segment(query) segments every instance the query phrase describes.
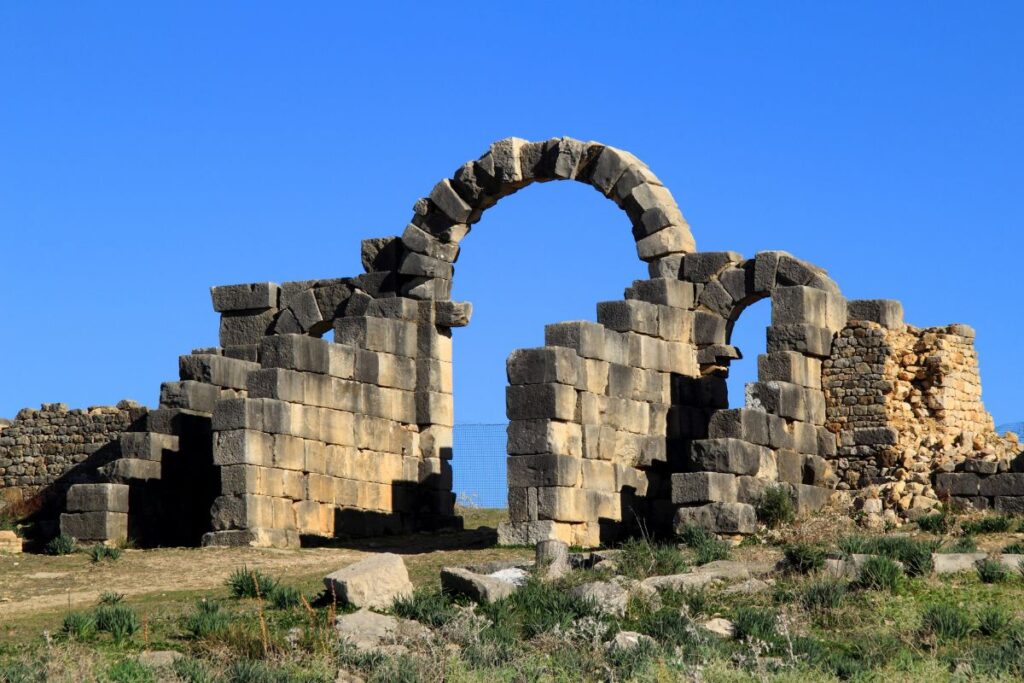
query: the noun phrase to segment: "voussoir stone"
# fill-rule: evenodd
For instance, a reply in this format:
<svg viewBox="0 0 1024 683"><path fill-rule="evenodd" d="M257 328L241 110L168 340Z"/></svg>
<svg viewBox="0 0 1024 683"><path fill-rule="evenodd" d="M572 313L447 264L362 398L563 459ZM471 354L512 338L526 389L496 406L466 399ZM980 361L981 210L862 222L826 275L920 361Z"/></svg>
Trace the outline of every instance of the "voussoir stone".
<svg viewBox="0 0 1024 683"><path fill-rule="evenodd" d="M396 599L411 596L413 589L404 562L400 556L390 553L383 553L359 561L324 577L324 583L328 591L333 593L339 601L358 607L375 608L379 609L390 607Z"/></svg>

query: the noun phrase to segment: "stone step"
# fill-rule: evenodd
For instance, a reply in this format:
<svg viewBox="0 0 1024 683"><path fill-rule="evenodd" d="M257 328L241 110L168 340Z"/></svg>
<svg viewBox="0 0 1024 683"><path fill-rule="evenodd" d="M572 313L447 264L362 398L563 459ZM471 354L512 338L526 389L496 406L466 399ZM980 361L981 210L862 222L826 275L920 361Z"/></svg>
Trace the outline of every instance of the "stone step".
<svg viewBox="0 0 1024 683"><path fill-rule="evenodd" d="M179 448L179 440L177 436L154 432L124 432L119 439L122 458L161 462L166 452L177 452Z"/></svg>

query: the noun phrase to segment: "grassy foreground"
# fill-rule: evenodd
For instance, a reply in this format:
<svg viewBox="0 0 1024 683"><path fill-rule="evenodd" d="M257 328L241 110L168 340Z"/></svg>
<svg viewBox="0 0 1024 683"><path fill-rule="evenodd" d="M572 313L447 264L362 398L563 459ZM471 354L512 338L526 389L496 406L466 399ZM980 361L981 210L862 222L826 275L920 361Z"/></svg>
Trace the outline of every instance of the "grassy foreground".
<svg viewBox="0 0 1024 683"><path fill-rule="evenodd" d="M378 654L361 653L338 641L331 624L344 609L322 594L321 576L375 549L368 544L332 555L320 549L255 554L248 549L216 558L224 569L209 588L176 591L173 573L142 591L119 594L119 580L151 570L154 563L181 550L125 551L120 557L92 559L85 553L48 558L26 556L0 565L0 598L26 564L49 563L52 573L106 572L97 595L62 607L4 612L0 602L0 681L488 681L619 681L1020 680L1024 671L1024 580L1020 572L989 567L941 578L929 573L931 550L1015 551L1024 539L1018 519L988 517L946 518L924 521L913 535L862 535L845 520L812 519L733 548L693 532L680 546L631 541L618 559L620 573L635 578L670 573L725 557L748 561L785 560L787 569L773 573L756 593L732 592L728 584L681 592L663 592L657 600L633 597L622 615L601 613L593 603L571 597L570 587L608 577L596 570L578 570L554 583L531 582L510 598L480 607L440 594L436 570L442 565L531 557L529 549L496 549L446 550L417 538L388 542L386 550L405 542L411 550L404 556L418 590L412 599L395 604L391 612L432 628L431 636ZM821 569L826 556L841 557L862 551L880 556L849 578L832 578ZM635 631L651 637L632 649L608 647L618 631ZM701 626L714 617L729 619L736 631L732 637L715 636ZM501 513L469 510L467 526L493 525ZM176 661L157 661L140 653L171 650L182 654ZM23 604L33 596L18 593L12 602ZM303 563L309 557L325 562L317 568Z"/></svg>

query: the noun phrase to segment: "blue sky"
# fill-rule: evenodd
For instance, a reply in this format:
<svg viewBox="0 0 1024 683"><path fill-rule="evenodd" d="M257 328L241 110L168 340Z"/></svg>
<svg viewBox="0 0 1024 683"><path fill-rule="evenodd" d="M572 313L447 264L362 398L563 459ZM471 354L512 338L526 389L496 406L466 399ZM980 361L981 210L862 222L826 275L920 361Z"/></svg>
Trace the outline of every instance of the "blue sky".
<svg viewBox="0 0 1024 683"><path fill-rule="evenodd" d="M1022 419L1020 270L1024 141L1024 9L1015 3L476 3L459 6L430 3L7 3L0 4L0 284L4 291L0 415L12 418L19 408L57 400L81 407L130 397L154 405L160 382L177 378L177 355L217 342L217 320L209 301L209 285L358 274L360 238L400 233L418 196L498 138L513 135L533 139L569 135L626 148L645 160L672 189L703 250L785 249L828 269L849 298L898 297L914 325L966 322L977 329L985 399L998 422ZM646 269L635 257L626 216L589 187L561 182L527 189L491 210L465 241L454 294L477 305L474 322L456 333L457 420L487 423L503 419L504 359L512 348L542 344L544 323L594 317L595 302L615 298ZM735 369L739 380L750 379L767 315L752 308L736 330L748 358Z"/></svg>

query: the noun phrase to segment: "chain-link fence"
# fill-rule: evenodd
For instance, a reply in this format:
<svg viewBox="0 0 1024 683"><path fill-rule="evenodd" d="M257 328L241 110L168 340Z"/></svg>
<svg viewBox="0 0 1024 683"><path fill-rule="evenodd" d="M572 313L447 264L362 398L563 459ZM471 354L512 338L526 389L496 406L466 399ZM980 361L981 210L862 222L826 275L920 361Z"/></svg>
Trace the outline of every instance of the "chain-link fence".
<svg viewBox="0 0 1024 683"><path fill-rule="evenodd" d="M506 423L490 424L463 424L453 426L453 485L458 505L487 508L507 508L506 443Z"/></svg>

